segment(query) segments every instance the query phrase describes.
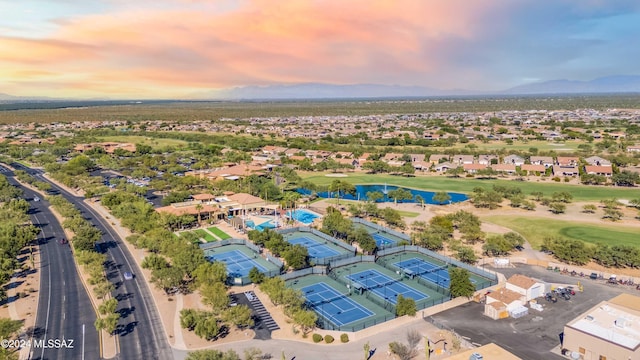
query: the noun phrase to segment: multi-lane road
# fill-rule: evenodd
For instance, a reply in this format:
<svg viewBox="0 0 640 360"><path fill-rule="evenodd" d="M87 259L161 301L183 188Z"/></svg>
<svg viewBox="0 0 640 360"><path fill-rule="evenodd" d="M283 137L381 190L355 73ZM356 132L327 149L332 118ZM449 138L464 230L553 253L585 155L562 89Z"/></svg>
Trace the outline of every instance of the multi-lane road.
<svg viewBox="0 0 640 360"><path fill-rule="evenodd" d="M74 264L72 253L68 244L62 244L61 240L65 237L62 227L50 211L46 200L34 201L37 194L29 189L20 185L13 177L13 173L6 168L2 168L10 183L23 189L25 198L31 204L30 215L33 224L41 229L38 239L40 255L40 285L37 315L31 343L30 359L97 359L101 355L98 334L94 326L96 315L86 291L82 284Z"/></svg>
<svg viewBox="0 0 640 360"><path fill-rule="evenodd" d="M173 354L165 335L157 308L153 302L151 293L144 279L136 277L130 280L124 280L123 273L128 272L136 274L137 266L132 256L123 244L120 237L105 220L83 201L83 198L73 195L44 178L41 170L29 168L17 163L11 163L12 167L25 171L39 180L50 183L53 190L58 192L79 209L84 217L104 234L98 246L107 256L107 278L116 286L112 295L119 300L118 311L121 316L116 333L118 348L117 358L125 360L134 359L173 359ZM95 357L86 357L90 359Z"/></svg>

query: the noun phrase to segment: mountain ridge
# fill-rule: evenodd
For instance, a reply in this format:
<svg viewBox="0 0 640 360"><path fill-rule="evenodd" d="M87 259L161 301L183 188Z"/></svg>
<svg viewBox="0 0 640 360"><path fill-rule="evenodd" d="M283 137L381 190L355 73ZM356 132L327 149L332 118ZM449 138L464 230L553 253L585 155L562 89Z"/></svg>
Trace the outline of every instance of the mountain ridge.
<svg viewBox="0 0 640 360"><path fill-rule="evenodd" d="M452 96L501 96L526 95L583 94L629 93L640 93L640 75L612 75L585 81L561 79L525 84L513 87L500 91L487 92L462 89L451 89L445 90L422 86L387 85L379 84L352 84L344 85L321 83L282 84L257 86L245 86L197 92L179 100L305 100L338 99L397 98L441 97ZM81 99L55 98L40 96L15 96L0 92L0 102L7 102L65 101ZM94 98L85 100L99 100Z"/></svg>

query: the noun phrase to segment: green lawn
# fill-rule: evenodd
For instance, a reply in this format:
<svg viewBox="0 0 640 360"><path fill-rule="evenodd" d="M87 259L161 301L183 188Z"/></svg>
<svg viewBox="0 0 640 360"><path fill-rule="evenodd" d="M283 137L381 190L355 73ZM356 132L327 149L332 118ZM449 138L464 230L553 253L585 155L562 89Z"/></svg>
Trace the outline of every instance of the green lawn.
<svg viewBox="0 0 640 360"><path fill-rule="evenodd" d="M199 230L194 230L194 231L199 237L204 239L208 242L214 242L218 240L212 236L212 235L201 229L197 229Z"/></svg>
<svg viewBox="0 0 640 360"><path fill-rule="evenodd" d="M159 148L168 146L181 147L186 147L187 143L186 141L175 139L151 138L142 136L129 135L131 136L106 136L98 137L98 140L104 142L125 142L137 144L143 144L151 146L153 148Z"/></svg>
<svg viewBox="0 0 640 360"><path fill-rule="evenodd" d="M634 199L640 197L640 190L636 188L625 188L578 185L550 182L536 182L533 178L529 181L520 181L496 179L490 180L485 180L465 178L452 178L444 176L425 176L405 177L382 174L349 173L343 178L325 177L326 172L321 173L313 172L299 172L301 177L317 185L328 186L333 180L338 179L355 184L386 184L431 191L444 191L464 193L471 193L475 187L491 188L494 184L519 187L526 194L536 191L542 192L546 195L550 195L554 192L566 191L572 194L575 201L596 201L613 198L622 199Z"/></svg>
<svg viewBox="0 0 640 360"><path fill-rule="evenodd" d="M539 248L546 236L560 236L566 238L581 240L590 243L600 243L612 245L627 245L640 247L640 229L636 228L612 225L599 225L569 221L550 219L546 218L532 217L487 216L482 218L482 220L507 227L523 235L530 243L535 248Z"/></svg>
<svg viewBox="0 0 640 360"><path fill-rule="evenodd" d="M398 211L402 217L409 217L411 218L416 217L420 214L416 212L415 212L400 210L398 210Z"/></svg>
<svg viewBox="0 0 640 360"><path fill-rule="evenodd" d="M527 151L531 148L536 148L540 151L554 151L558 152L571 151L575 151L578 149L578 145L584 144L584 141L567 141L559 143L546 141L534 140L525 142L516 140L514 140L513 144L509 145L502 141L491 141L485 144L477 141L471 143L455 143L452 147L442 148L433 148L437 151L442 151L446 149L456 148L460 149L469 147L469 144L475 145L474 149L481 151L485 150L487 151L504 149L508 151L510 150L515 151Z"/></svg>
<svg viewBox="0 0 640 360"><path fill-rule="evenodd" d="M222 240L225 240L230 238L232 237L220 229L216 227L211 227L207 229L209 230L209 231L218 237Z"/></svg>

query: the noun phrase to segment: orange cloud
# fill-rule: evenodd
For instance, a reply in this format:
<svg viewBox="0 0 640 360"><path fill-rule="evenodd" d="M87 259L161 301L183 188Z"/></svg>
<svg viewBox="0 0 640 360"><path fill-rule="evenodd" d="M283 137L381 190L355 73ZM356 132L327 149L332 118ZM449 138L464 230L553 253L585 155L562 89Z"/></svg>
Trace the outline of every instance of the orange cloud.
<svg viewBox="0 0 640 360"><path fill-rule="evenodd" d="M432 1L419 0L391 1L376 0L324 1L292 0L284 1L257 0L245 2L235 10L221 12L205 11L206 7L191 6L174 9L159 8L123 10L117 13L93 15L61 21L59 30L49 38L36 40L28 39L0 38L0 65L19 91L37 93L29 81L40 72L59 81L59 87L71 95L81 94L84 88L91 93L117 93L119 87L124 93L144 91L150 96L165 95L180 96L196 90L244 85L305 82L340 83L388 83L424 85L421 79L438 72L447 59L439 54L451 39L471 41L482 34L487 14L497 10L493 1L470 1L466 0ZM30 74L23 78L18 74Z"/></svg>

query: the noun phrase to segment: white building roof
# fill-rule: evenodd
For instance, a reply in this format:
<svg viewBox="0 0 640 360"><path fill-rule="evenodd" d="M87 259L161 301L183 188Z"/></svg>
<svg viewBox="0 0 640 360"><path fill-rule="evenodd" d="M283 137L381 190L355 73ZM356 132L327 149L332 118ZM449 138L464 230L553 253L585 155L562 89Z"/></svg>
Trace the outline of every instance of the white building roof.
<svg viewBox="0 0 640 360"><path fill-rule="evenodd" d="M599 306L595 307L581 317L574 320L568 326L594 336L630 349L636 349L640 344L640 314L632 309L629 309L610 302L603 302Z"/></svg>

